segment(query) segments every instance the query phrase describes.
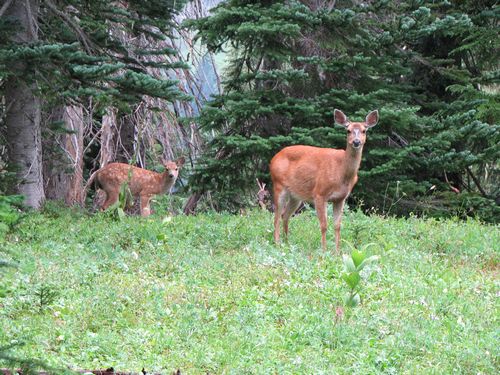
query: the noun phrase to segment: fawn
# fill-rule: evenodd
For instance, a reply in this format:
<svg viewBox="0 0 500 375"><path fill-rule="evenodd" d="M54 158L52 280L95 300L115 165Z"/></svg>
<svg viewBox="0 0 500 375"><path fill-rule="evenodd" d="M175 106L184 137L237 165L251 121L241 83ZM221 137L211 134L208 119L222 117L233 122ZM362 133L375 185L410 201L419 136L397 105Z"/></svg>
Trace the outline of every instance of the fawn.
<svg viewBox="0 0 500 375"><path fill-rule="evenodd" d="M179 170L185 163L185 158L181 157L175 161L163 161L165 168L164 173L158 173L123 163L111 163L98 170L91 175L86 185L85 190L95 178L97 186L105 191L106 195L106 199L100 208L105 211L108 207L117 202L119 195L121 186L126 182L132 195L140 198L140 208L141 216L146 217L151 214L150 205L150 200L154 195L161 194L168 192L174 184L178 176Z"/></svg>

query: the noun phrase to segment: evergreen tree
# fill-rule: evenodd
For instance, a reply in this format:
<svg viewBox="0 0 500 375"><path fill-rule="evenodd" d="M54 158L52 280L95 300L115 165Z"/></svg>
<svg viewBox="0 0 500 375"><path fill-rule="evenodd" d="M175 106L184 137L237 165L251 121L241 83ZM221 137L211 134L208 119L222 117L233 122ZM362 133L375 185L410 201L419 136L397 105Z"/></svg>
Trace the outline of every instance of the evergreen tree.
<svg viewBox="0 0 500 375"><path fill-rule="evenodd" d="M13 101L24 107L10 89L9 82L15 82L18 87L32 85L33 100L43 99L44 113L50 113L56 106L79 104L101 114L110 106L116 107L123 113L127 113L146 97L160 98L167 101L184 100L189 98L177 88L177 81L168 77L169 70L185 67L185 64L160 62L156 56L174 54L174 50L144 47L148 40L159 40L171 35L173 25L172 18L188 0L169 0L113 2L98 0L87 1L43 0L27 8L19 2L6 2L7 14L0 19L0 30L5 31L0 39L0 79L6 83L0 87L0 95L5 97L5 105L1 109L7 120L1 130L4 141L11 148L20 140L19 132L9 131L13 109L8 105ZM19 177L24 176L23 169L38 173L30 181L42 187L41 159L39 168L31 170L19 153L10 152L9 168L20 167ZM16 38L12 30L22 32L33 29L40 30L40 38L25 39ZM43 189L34 203L31 192L21 190L27 197L28 204L37 208L43 200ZM23 24L20 17L9 17L9 11L16 9L30 22ZM41 142L39 137L29 145L41 156ZM165 72L162 78L151 73L155 69L161 69ZM27 126L19 125L24 131L29 131ZM123 34L131 37L123 38ZM41 106L38 102L38 112Z"/></svg>
<svg viewBox="0 0 500 375"><path fill-rule="evenodd" d="M495 51L499 50L498 22L500 11L493 1L449 3L450 2L430 2L410 3L405 10L406 16L399 19L402 42L418 57L411 60L412 75L408 78L417 91L411 102L420 106L419 114L433 116L422 138L414 141L422 150L411 164L419 173L416 177L432 188L433 194L427 194L427 199L410 199L409 205L418 209L422 202L438 213L477 215L489 221L498 221L500 217L500 200L498 158L500 150L500 140L498 80L498 62Z"/></svg>
<svg viewBox="0 0 500 375"><path fill-rule="evenodd" d="M362 119L369 110L380 109L381 124L369 134L360 173L360 181L353 193L353 200L383 212L434 211L440 205L445 214L456 213L460 205L441 200L455 187L450 177L456 173L461 175L474 163L486 163L491 166L498 150L496 116L490 112L490 124L476 124L474 132L484 133L486 138L468 137L464 129L474 127L472 120L478 108L477 97L468 99L469 109L456 112L457 98L451 91L466 93L461 86L453 85L466 83L461 60L450 64L450 57L468 43L479 35L493 43L494 36L487 29L487 20L475 31L466 28L476 24L469 16L447 4L446 12L459 12L450 19L432 1L427 9L424 1L414 3L378 1L363 3L346 1L327 6L311 1L256 1L231 0L221 3L208 17L188 23L211 51L227 52L231 64L225 76L225 92L208 103L200 118L201 127L216 131L205 157L200 162L191 181L192 188L200 192L209 191L220 209L234 209L248 202L256 177L268 180L268 162L275 152L288 144L308 144L338 148L345 148L345 135L341 129L333 127L332 113L334 108L342 109L353 120ZM449 49L445 52L429 45L426 38L439 38L439 30L443 33L461 35L454 45L442 40ZM450 156L457 153L446 139L452 135L456 144L467 138L460 161ZM484 142L490 145L475 160L466 158ZM461 116L470 116L464 126L451 127ZM494 219L495 206L490 201L488 219ZM484 17L492 19L496 11L490 9ZM475 90L484 100L485 90ZM428 73L438 74L440 81ZM496 63L490 59L489 69ZM490 101L487 108L496 108Z"/></svg>
<svg viewBox="0 0 500 375"><path fill-rule="evenodd" d="M200 163L191 184L208 190L222 202L221 208L233 209L244 202L256 177L268 180L268 163L273 154L288 144L309 144L338 148L345 147L345 130L333 127L333 109L338 108L351 115L351 119L361 119L371 110L377 108L387 120L382 122L379 129L369 136L369 143L384 142L393 122L397 121L402 128L410 126L415 110L401 105L410 96L405 92L406 84L398 82L398 77L408 72L399 62L405 55L393 50L389 35L382 33L370 9L362 6L356 6L333 9L317 8L307 2L291 1L267 2L227 1L215 9L212 16L189 24L199 30L199 35L209 48L216 51L229 50L232 65L226 75L225 93L208 103L199 120L206 129L214 129L220 132L212 141L212 152Z"/></svg>
<svg viewBox="0 0 500 375"><path fill-rule="evenodd" d="M45 199L43 187L42 172L41 133L41 110L40 101L36 94L36 87L33 78L17 79L27 70L31 68L30 61L19 59L13 59L7 65L0 58L0 69L4 66L9 69L0 73L6 98L3 102L7 110L4 117L2 116L5 129L4 134L8 148L8 159L13 162L17 176L17 192L26 196L26 205L38 209ZM24 0L5 5L0 10L6 14L1 17L0 30L5 32L1 42L14 48L37 43L38 39L38 29L33 25L32 14L38 13L38 1Z"/></svg>

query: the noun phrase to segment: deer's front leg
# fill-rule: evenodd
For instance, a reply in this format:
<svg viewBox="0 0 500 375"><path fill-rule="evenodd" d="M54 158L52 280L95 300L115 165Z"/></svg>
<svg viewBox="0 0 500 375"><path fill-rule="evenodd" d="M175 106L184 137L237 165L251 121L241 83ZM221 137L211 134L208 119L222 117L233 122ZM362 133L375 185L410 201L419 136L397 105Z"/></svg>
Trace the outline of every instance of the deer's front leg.
<svg viewBox="0 0 500 375"><path fill-rule="evenodd" d="M143 217L147 217L151 214L150 203L151 196L149 195L140 195L140 208L141 216Z"/></svg>
<svg viewBox="0 0 500 375"><path fill-rule="evenodd" d="M345 200L341 200L343 201L338 201L333 203L333 215L335 231L335 239L336 251L338 255L340 252L340 233L343 210Z"/></svg>
<svg viewBox="0 0 500 375"><path fill-rule="evenodd" d="M326 251L327 247L326 239L327 225L327 204L326 200L322 197L315 197L314 202L315 206L317 215L319 220L321 233L321 242L323 250L324 251Z"/></svg>

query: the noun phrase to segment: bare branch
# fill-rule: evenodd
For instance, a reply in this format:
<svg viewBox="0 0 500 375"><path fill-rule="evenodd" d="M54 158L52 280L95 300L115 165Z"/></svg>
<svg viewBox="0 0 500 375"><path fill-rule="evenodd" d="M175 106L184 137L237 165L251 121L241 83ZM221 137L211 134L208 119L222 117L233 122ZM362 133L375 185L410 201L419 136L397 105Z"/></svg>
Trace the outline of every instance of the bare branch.
<svg viewBox="0 0 500 375"><path fill-rule="evenodd" d="M476 177L472 172L470 168L471 167L466 167L466 170L468 174L472 179L476 185L482 196L483 195L484 197L488 197L488 195L484 190L480 184L478 179Z"/></svg>
<svg viewBox="0 0 500 375"><path fill-rule="evenodd" d="M7 0L2 6L0 9L0 16L1 18L11 4L13 0Z"/></svg>

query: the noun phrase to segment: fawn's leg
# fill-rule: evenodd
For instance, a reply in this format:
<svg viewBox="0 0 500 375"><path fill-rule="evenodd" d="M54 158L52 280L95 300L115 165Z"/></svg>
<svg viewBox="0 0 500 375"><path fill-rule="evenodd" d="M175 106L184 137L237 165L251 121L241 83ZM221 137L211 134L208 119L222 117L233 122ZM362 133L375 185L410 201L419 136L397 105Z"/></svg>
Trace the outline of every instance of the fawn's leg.
<svg viewBox="0 0 500 375"><path fill-rule="evenodd" d="M119 196L119 192L111 191L105 191L106 195L106 199L101 208L102 211L106 210L110 206L117 202Z"/></svg>
<svg viewBox="0 0 500 375"><path fill-rule="evenodd" d="M141 215L142 217L146 217L150 215L151 213L150 206L150 202L151 196L149 195L141 195L140 198L140 209Z"/></svg>

